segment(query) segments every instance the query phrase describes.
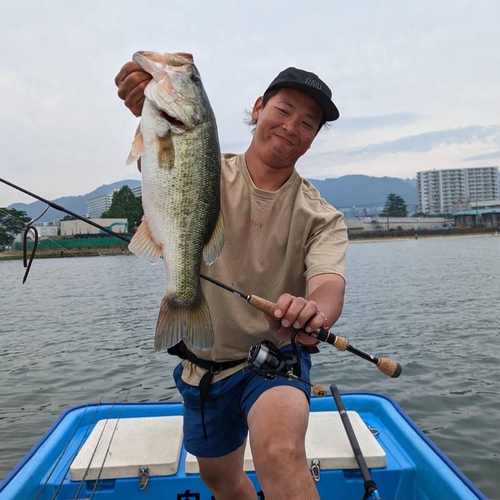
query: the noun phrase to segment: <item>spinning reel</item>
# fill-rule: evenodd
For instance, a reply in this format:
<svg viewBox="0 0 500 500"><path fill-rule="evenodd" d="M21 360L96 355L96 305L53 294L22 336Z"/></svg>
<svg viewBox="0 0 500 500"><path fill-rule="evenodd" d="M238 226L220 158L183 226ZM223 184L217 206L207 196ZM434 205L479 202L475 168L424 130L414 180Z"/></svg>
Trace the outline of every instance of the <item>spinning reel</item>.
<svg viewBox="0 0 500 500"><path fill-rule="evenodd" d="M273 380L280 376L289 379L301 380L301 373L300 360L297 345L295 340L299 330L294 330L291 339L291 343L293 352L293 356L289 357L284 354L269 340L265 340L251 347L247 359L247 366L252 370L261 376L269 380Z"/></svg>

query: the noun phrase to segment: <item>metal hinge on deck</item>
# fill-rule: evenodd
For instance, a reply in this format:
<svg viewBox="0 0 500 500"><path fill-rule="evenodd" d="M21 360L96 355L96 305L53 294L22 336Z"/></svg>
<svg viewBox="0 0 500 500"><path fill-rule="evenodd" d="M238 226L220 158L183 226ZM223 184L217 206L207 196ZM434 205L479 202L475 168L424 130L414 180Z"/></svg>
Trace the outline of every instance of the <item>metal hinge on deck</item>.
<svg viewBox="0 0 500 500"><path fill-rule="evenodd" d="M147 466L143 466L145 467L140 467L139 472L139 480L140 478L139 489L142 491L147 490L148 486L149 478L149 470Z"/></svg>
<svg viewBox="0 0 500 500"><path fill-rule="evenodd" d="M312 461L312 464L310 469L314 482L319 482L320 480L320 461L316 459Z"/></svg>

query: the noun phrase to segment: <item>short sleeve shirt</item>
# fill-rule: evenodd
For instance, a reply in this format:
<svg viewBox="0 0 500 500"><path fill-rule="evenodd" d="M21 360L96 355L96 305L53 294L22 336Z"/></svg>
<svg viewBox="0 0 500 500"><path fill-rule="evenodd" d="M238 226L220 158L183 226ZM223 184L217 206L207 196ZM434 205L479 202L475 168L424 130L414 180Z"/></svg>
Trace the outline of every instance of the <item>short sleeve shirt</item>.
<svg viewBox="0 0 500 500"><path fill-rule="evenodd" d="M321 198L319 192L295 171L277 192L262 191L255 186L247 169L244 155L223 155L221 174L221 206L225 227L225 242L220 258L210 266L202 265L202 273L227 284L246 294L252 294L274 302L284 293L307 297L307 281L314 276L322 274L337 274L345 278L346 253L348 242L346 226L342 214ZM214 347L209 351L191 350L201 359L223 362L246 358L250 347L265 339L271 340L279 346L279 341L273 336L262 313L251 306L243 299L202 279L203 291L208 301L214 332ZM197 385L205 370L184 360L183 380L188 384ZM215 382L241 369L237 367L222 372L214 377Z"/></svg>

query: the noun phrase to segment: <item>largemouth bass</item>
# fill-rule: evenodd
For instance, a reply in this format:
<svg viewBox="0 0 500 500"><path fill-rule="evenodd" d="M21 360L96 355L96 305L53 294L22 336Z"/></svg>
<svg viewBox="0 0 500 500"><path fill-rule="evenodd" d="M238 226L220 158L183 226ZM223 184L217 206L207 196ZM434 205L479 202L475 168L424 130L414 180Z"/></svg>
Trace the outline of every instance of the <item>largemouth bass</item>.
<svg viewBox="0 0 500 500"><path fill-rule="evenodd" d="M220 255L224 242L224 226L220 204L220 151L215 117L191 55L182 53L162 54L151 52L136 52L132 58L153 78L144 91L145 99L139 132L134 141L127 164L141 158L143 219L129 246L130 251L152 263L157 263L163 258L167 273L167 290L161 302L155 337L155 350L167 349L184 339L194 348L208 351L213 345L213 330L208 304L201 289L200 272L202 256L207 265L212 264Z"/></svg>

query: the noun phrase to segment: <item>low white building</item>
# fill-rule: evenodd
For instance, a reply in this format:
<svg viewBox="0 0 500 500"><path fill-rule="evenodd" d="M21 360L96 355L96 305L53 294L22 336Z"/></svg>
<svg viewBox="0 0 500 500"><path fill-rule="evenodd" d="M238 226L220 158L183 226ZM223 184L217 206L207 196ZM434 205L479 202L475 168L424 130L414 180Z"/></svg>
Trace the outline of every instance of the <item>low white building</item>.
<svg viewBox="0 0 500 500"><path fill-rule="evenodd" d="M67 221L61 221L61 236L71 236L83 234L96 234L105 233L99 229L85 222L78 220L71 220ZM92 221L117 233L124 233L128 231L128 222L126 218L101 218L97 219L90 219Z"/></svg>
<svg viewBox="0 0 500 500"><path fill-rule="evenodd" d="M443 217L387 217L373 216L354 219L345 219L347 227L350 232L360 232L398 230L415 230L415 231L428 229L433 230L446 228L450 226L451 220Z"/></svg>
<svg viewBox="0 0 500 500"><path fill-rule="evenodd" d="M54 237L58 235L59 226L53 223L37 223L33 225L36 227L40 239ZM23 237L24 231L15 237L14 243L18 243L23 241ZM28 240L34 240L34 235L33 231L28 231Z"/></svg>

